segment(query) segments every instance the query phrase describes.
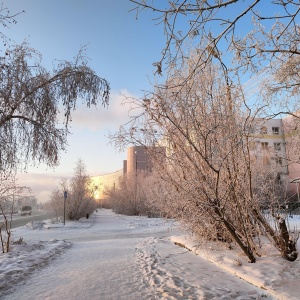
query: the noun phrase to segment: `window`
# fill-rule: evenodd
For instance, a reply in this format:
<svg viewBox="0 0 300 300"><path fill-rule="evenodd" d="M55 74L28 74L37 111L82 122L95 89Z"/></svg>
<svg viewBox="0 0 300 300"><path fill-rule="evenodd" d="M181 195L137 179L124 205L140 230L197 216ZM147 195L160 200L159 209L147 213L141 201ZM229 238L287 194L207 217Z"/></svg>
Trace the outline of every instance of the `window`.
<svg viewBox="0 0 300 300"><path fill-rule="evenodd" d="M274 135L278 135L279 133L279 127L272 127L272 132Z"/></svg>
<svg viewBox="0 0 300 300"><path fill-rule="evenodd" d="M262 142L261 145L262 146L262 150L268 150L268 142Z"/></svg>
<svg viewBox="0 0 300 300"><path fill-rule="evenodd" d="M267 134L267 128L268 127L264 126L262 128L261 126L260 133L263 134Z"/></svg>
<svg viewBox="0 0 300 300"><path fill-rule="evenodd" d="M274 150L276 151L280 151L281 149L281 143L274 143Z"/></svg>
<svg viewBox="0 0 300 300"><path fill-rule="evenodd" d="M280 157L275 157L275 161L277 165L282 166L282 158Z"/></svg>
<svg viewBox="0 0 300 300"><path fill-rule="evenodd" d="M255 128L252 126L248 126L247 125L246 130L248 130L249 134L254 134L255 132Z"/></svg>

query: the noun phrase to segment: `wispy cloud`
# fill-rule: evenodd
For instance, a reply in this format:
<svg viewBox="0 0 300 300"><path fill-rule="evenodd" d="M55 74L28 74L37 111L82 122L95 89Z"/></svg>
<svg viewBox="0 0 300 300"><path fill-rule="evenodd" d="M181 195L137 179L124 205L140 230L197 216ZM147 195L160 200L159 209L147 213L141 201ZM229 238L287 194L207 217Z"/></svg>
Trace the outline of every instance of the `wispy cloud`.
<svg viewBox="0 0 300 300"><path fill-rule="evenodd" d="M87 168L90 176L94 175L98 175L104 170L112 168L111 172L121 168L124 156L118 158L117 154L112 149L107 147L108 141L103 131L112 132L117 131L119 127L129 121L129 115L135 114L133 107L129 103L125 98L134 98L134 95L130 94L126 89L118 93L112 91L109 108L97 107L86 108L84 105L80 105L72 114L71 131L73 133L68 140L69 144L68 153L62 153L61 161L61 165L56 168L56 173L53 173L53 170L49 170L44 166L40 166L38 172L33 168L29 170L31 173L22 173L18 175L20 185L26 186L30 187L37 198L39 202L43 202L48 201L53 190L60 185L61 178L69 178L73 176L72 172L77 158L82 157L87 164ZM63 169L70 173L63 173Z"/></svg>
<svg viewBox="0 0 300 300"><path fill-rule="evenodd" d="M18 183L19 185L28 187L32 190L32 194L37 197L38 201L41 202L45 202L49 200L50 200L50 196L53 190L57 187L59 187L60 182L61 178L68 178L72 176L70 176L62 174L48 174L28 173L21 173L17 175L18 179Z"/></svg>
<svg viewBox="0 0 300 300"><path fill-rule="evenodd" d="M124 100L127 98L133 98L136 97L128 92L128 91L124 90L119 93L112 92L108 109L101 106L88 108L82 105L75 110L72 115L72 119L71 128L85 130L90 130L94 131L103 130L115 130L119 128L119 126L129 121L129 115L132 115L134 113L134 109L131 104Z"/></svg>

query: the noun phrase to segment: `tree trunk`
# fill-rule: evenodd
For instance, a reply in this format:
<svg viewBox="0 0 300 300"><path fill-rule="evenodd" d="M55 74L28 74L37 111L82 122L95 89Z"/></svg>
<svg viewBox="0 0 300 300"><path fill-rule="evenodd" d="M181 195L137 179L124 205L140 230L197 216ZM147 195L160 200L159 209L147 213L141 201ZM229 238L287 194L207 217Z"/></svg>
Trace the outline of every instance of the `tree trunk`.
<svg viewBox="0 0 300 300"><path fill-rule="evenodd" d="M298 253L296 247L296 242L298 241L290 239L289 233L286 225L286 221L284 219L280 218L279 221L280 236L281 248L281 253L283 257L289 261L294 261L297 259L298 255Z"/></svg>
<svg viewBox="0 0 300 300"><path fill-rule="evenodd" d="M236 231L233 225L225 219L222 213L219 208L220 207L214 207L214 209L217 215L220 217L221 221L225 226L231 235L243 251L248 258L251 263L255 263L256 261L256 259L250 246L245 244L239 236Z"/></svg>
<svg viewBox="0 0 300 300"><path fill-rule="evenodd" d="M259 212L255 209L254 208L253 212L255 216L260 223L269 235L275 245L275 246L280 252L283 257L289 261L294 261L298 258L298 253L296 247L297 241L295 240L290 239L289 233L286 225L286 221L280 217L278 217L279 228L280 232L279 233L280 235L278 236L277 232L273 230L270 225L266 222Z"/></svg>

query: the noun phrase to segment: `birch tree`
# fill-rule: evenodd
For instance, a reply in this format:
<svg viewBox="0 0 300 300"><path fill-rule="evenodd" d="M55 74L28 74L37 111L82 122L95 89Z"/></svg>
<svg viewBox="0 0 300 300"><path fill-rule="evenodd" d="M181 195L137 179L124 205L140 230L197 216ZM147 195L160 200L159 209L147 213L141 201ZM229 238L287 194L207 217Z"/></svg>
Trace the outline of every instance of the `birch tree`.
<svg viewBox="0 0 300 300"><path fill-rule="evenodd" d="M0 30L0 37L3 43L3 49L0 54L0 172L7 172L18 169L19 171L26 168L28 164L44 163L52 167L59 163L59 153L65 149L69 132L69 127L72 117L72 111L76 109L79 101L90 107L100 103L104 106L108 105L110 86L106 79L100 77L88 66L84 48L81 49L72 61L59 61L53 65L53 70L46 69L42 64L42 54L32 48L25 42L20 45L11 45L9 37ZM12 12L1 3L0 8L0 26L8 28L13 24L17 23L17 16L25 11Z"/></svg>
<svg viewBox="0 0 300 300"><path fill-rule="evenodd" d="M94 211L96 207L96 203L94 197L93 199L94 193L94 188L91 184L91 180L87 173L85 163L80 159L76 162L76 166L74 170L74 174L69 183L68 188L67 211L67 215L70 220L77 220L82 217L84 217L88 214L90 214Z"/></svg>
<svg viewBox="0 0 300 300"><path fill-rule="evenodd" d="M99 77L88 65L83 48L73 61L61 61L51 72L41 65L42 56L34 49L30 48L28 44L24 43L22 45L12 47L6 51L5 55L0 57L0 171L17 168L24 169L29 163L45 163L50 167L56 166L59 162L60 151L65 150L69 128L72 117L72 111L76 109L79 101L85 103L88 107L97 105L100 101L104 106L108 105L110 89L108 82L104 79Z"/></svg>
<svg viewBox="0 0 300 300"><path fill-rule="evenodd" d="M26 187L18 185L16 175L11 173L5 174L0 172L0 215L2 216L2 220L0 223L0 240L1 244L2 252L5 253L9 252L12 241L12 237L11 224L13 216L17 209L17 205L18 201L25 197L30 193L30 189Z"/></svg>

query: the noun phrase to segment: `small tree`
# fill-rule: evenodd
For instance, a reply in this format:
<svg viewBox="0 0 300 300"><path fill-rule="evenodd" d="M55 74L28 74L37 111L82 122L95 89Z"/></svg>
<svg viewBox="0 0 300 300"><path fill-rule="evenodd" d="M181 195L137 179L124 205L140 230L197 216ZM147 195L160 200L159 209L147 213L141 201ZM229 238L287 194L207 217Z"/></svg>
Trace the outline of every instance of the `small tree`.
<svg viewBox="0 0 300 300"><path fill-rule="evenodd" d="M77 162L74 172L74 175L71 179L68 188L67 213L70 220L77 220L82 217L86 216L94 211L96 207L96 203L94 197L93 199L94 193L93 187L91 187L91 181L89 177L86 173L86 168L82 160L80 158Z"/></svg>
<svg viewBox="0 0 300 300"><path fill-rule="evenodd" d="M82 160L80 158L77 163L74 171L74 175L69 181L65 180L62 180L60 188L57 189L52 192L50 203L51 210L58 220L58 217L63 215L63 211L64 191L68 191L68 196L66 202L66 215L69 220L77 220L90 214L95 210L97 204L94 198L94 189L91 185L90 177L86 173L86 168Z"/></svg>
<svg viewBox="0 0 300 300"><path fill-rule="evenodd" d="M112 210L119 214L132 215L145 215L149 216L153 215L152 211L148 204L148 200L147 195L148 188L149 176L142 171L138 171L137 174L128 174L123 178L121 179L117 188L112 188L105 191L108 197L107 202Z"/></svg>
<svg viewBox="0 0 300 300"><path fill-rule="evenodd" d="M63 214L64 207L63 198L63 189L59 189L57 188L52 192L50 196L50 200L47 206L48 206L50 211L51 211L54 216L55 221L58 222L61 216L62 218Z"/></svg>
<svg viewBox="0 0 300 300"><path fill-rule="evenodd" d="M3 220L0 224L0 237L2 252L5 253L10 251L11 240L11 224L13 216L16 210L16 206L19 200L23 198L25 193L27 193L31 190L25 187L18 186L16 180L16 176L11 174L7 175L0 173L0 211L3 216Z"/></svg>
<svg viewBox="0 0 300 300"><path fill-rule="evenodd" d="M109 202L111 208L115 213L129 215L136 215L138 214L136 197L136 182L130 178L121 178L119 184L120 185L116 188L106 189L106 194L109 198L108 202Z"/></svg>

